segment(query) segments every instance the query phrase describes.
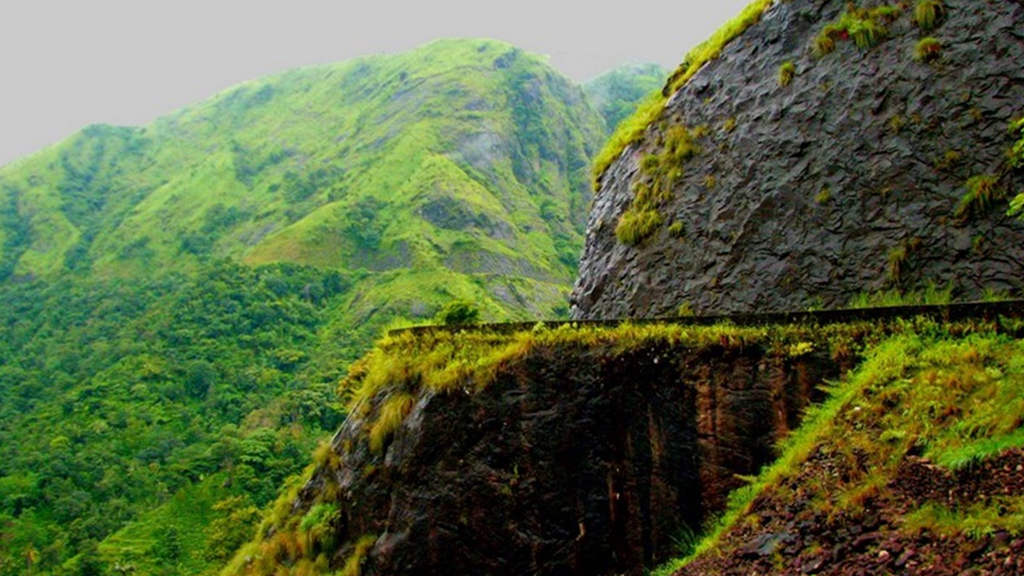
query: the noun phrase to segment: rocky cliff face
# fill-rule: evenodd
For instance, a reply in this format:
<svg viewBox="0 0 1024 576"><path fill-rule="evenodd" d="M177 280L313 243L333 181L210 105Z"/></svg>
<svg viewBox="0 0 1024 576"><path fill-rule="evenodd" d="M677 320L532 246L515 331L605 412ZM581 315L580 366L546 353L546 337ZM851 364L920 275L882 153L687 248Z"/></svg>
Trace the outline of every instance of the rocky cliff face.
<svg viewBox="0 0 1024 576"><path fill-rule="evenodd" d="M321 483L337 483L343 494L338 530L343 539L354 541L363 534L379 535L368 553L367 574L536 574L569 575L636 574L675 551L673 541L686 526L697 531L708 513L722 509L728 491L738 486L735 474L752 474L772 458L773 443L795 424L815 385L836 374L831 362L820 358L790 362L768 358L760 348L727 351L713 348L695 353L658 346L619 354L605 347L567 355L565 350L539 350L500 373L494 383L478 396L421 394L407 420L382 454L357 441L366 422L352 418L339 437L339 445L355 440L355 449L342 455L339 469L327 470L306 489L312 494L322 493Z"/></svg>
<svg viewBox="0 0 1024 576"><path fill-rule="evenodd" d="M423 344L422 350L383 350L379 366L356 377L379 388L351 414L307 484L283 504L289 507L256 548L242 550L234 574L265 574L288 566L301 574L306 565L322 570L360 566L362 575L519 574L596 575L635 574L675 554L679 535L698 530L707 517L723 509L728 492L741 484L736 475L751 475L774 457L775 443L797 424L804 409L819 395L818 385L843 371L827 344L799 343L812 334L767 336L763 331L726 329L698 343L675 328L657 328L665 334L639 341L611 332L588 342L589 336L549 337L548 344L517 336L527 349L494 364L485 387L464 375L440 391L428 383L463 366L456 337L454 354L431 375L414 367L433 362L423 356L451 346L449 342ZM313 528L325 506L331 511L327 526ZM395 415L394 431L381 435L376 432ZM382 377L380 366L401 377ZM481 364L479 353L466 356ZM318 541L309 534L330 534Z"/></svg>
<svg viewBox="0 0 1024 576"><path fill-rule="evenodd" d="M848 3L844 0L795 0L776 4L674 95L640 142L630 146L602 177L589 224L586 247L573 297L575 318L666 315L687 303L697 312L762 311L845 305L857 294L891 288L914 289L929 283L954 284L957 298L974 299L987 290L1018 292L1024 263L1024 225L1006 215L1006 195L1018 193L1024 180L1005 160L1013 141L1007 126L1024 111L1024 5L1015 1L951 0L913 4ZM654 199L648 229L623 241L615 236L621 217L643 192ZM920 20L922 5L932 10L934 21ZM690 147L679 155L681 139Z"/></svg>

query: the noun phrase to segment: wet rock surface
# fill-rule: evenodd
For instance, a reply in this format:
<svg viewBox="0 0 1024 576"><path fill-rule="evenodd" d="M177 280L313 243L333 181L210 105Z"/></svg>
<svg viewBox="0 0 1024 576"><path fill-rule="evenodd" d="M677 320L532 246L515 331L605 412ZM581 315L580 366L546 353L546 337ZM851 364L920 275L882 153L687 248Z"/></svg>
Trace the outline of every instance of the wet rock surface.
<svg viewBox="0 0 1024 576"><path fill-rule="evenodd" d="M727 493L738 486L737 474L751 474L773 458L773 444L797 423L803 409L821 393L816 386L839 375L841 368L826 354L775 357L758 346L685 350L667 344L626 351L609 347L536 350L521 360L500 369L494 382L481 392L419 393L409 416L381 452L373 452L366 441L367 422L387 398L382 394L368 417L351 416L334 442L340 464L320 470L302 491L293 511L299 514L320 494L337 494L341 512L335 526L335 542L353 542L367 535L376 537L363 565L365 574L615 575L636 573L675 554L674 540L684 528L696 529L712 514L723 509ZM331 566L342 566L352 550L351 544L339 548Z"/></svg>
<svg viewBox="0 0 1024 576"><path fill-rule="evenodd" d="M946 0L946 16L937 29L925 34L914 25L912 4L888 28L888 38L869 50L842 40L834 52L818 59L812 52L814 36L846 10L846 0L798 0L779 3L670 99L660 120L605 173L589 222L586 246L573 296L575 319L671 315L687 302L698 313L763 312L846 305L857 294L894 287L905 289L952 282L960 299L978 298L985 289L1018 293L1024 261L1024 224L1006 216L1006 195L1021 192L1024 176L1006 167L1006 152L1013 142L1007 126L1024 112L1024 8L1020 3ZM658 207L666 222L636 248L618 243L614 231L620 216L632 201L641 159L659 150L659 140L670 126L709 129L697 141L703 151L687 162L668 202ZM956 216L968 178L988 174L999 177L997 196L983 209ZM915 44L924 36L933 36L942 44L939 60L929 63L915 59ZM796 75L788 86L779 85L779 68L785 62L795 63ZM668 232L675 221L683 224L681 238Z"/></svg>

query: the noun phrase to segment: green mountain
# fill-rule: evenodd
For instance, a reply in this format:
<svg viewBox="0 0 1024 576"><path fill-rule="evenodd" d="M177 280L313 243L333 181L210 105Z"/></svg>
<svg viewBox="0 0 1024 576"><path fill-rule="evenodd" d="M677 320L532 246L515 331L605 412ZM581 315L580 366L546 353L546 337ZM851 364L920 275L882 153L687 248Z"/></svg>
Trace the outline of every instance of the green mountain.
<svg viewBox="0 0 1024 576"><path fill-rule="evenodd" d="M593 107L602 115L609 130L614 131L622 121L634 114L637 108L637 103L656 91L660 91L665 82L668 72L655 63L625 65L607 72L585 83L583 88Z"/></svg>
<svg viewBox="0 0 1024 576"><path fill-rule="evenodd" d="M449 301L470 301L486 321L562 316L584 236L590 160L607 132L581 90L532 54L489 40L444 40L401 54L302 69L246 83L141 128L93 126L48 149L0 169L0 407L0 574L203 574L218 566L237 545L250 538L260 507L272 500L285 478L299 471L317 442L336 428L345 412L334 390L349 365L390 322L429 320Z"/></svg>
<svg viewBox="0 0 1024 576"><path fill-rule="evenodd" d="M225 257L251 264L290 262L382 273L409 269L438 271L436 276L416 280L484 303L494 318L520 307L542 315L558 305L560 288L572 280L588 198L582 177L603 134L601 122L584 104L580 90L534 57L505 44L488 41L440 41L399 56L382 56L299 70L247 83L142 128L90 127L67 141L0 171L0 206L5 207L0 234L2 274L13 279L51 278L70 270L104 278L140 276L153 269L193 271L205 260ZM401 291L409 286L375 274L371 281ZM514 301L512 294L529 285L526 306ZM479 282L464 282L465 274L481 274ZM516 279L503 283L495 275Z"/></svg>

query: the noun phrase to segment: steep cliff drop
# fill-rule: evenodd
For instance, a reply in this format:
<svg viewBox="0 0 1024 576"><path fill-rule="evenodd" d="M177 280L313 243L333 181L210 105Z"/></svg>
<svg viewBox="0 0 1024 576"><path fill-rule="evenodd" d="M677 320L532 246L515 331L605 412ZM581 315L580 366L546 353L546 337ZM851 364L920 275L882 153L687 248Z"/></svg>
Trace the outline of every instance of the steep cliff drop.
<svg viewBox="0 0 1024 576"><path fill-rule="evenodd" d="M603 172L589 223L586 246L573 296L575 319L671 315L684 305L698 313L757 312L843 306L859 293L952 284L957 298L974 300L986 291L1019 292L1024 264L1024 224L1006 215L1008 196L1020 192L1024 178L1007 164L1007 151L1015 142L1007 127L1024 113L1024 8L1019 2L956 0L897 3L796 0L771 4L758 20L673 93L671 80L664 109L650 117L650 126Z"/></svg>
<svg viewBox="0 0 1024 576"><path fill-rule="evenodd" d="M724 509L728 493L774 458L776 442L796 426L807 405L821 398L820 384L838 377L854 359L848 345L875 329L862 324L824 327L736 328L685 328L677 326L560 329L501 336L489 332L405 334L385 342L353 370L348 386L355 391L351 414L302 487L282 497L272 518L262 527L258 541L243 549L225 574L320 574L351 568L342 574L381 575L485 574L496 575L637 575L677 553L680 538L693 537L709 517Z"/></svg>

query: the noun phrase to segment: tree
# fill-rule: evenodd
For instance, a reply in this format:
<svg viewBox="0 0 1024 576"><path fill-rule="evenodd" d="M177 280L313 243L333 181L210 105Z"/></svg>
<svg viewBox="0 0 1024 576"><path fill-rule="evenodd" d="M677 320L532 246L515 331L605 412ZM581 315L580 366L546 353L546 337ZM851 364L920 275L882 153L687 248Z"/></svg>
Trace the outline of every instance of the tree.
<svg viewBox="0 0 1024 576"><path fill-rule="evenodd" d="M217 375L215 369L208 361L202 360L192 362L188 366L186 372L185 384L187 393L194 398L204 398L216 380Z"/></svg>

